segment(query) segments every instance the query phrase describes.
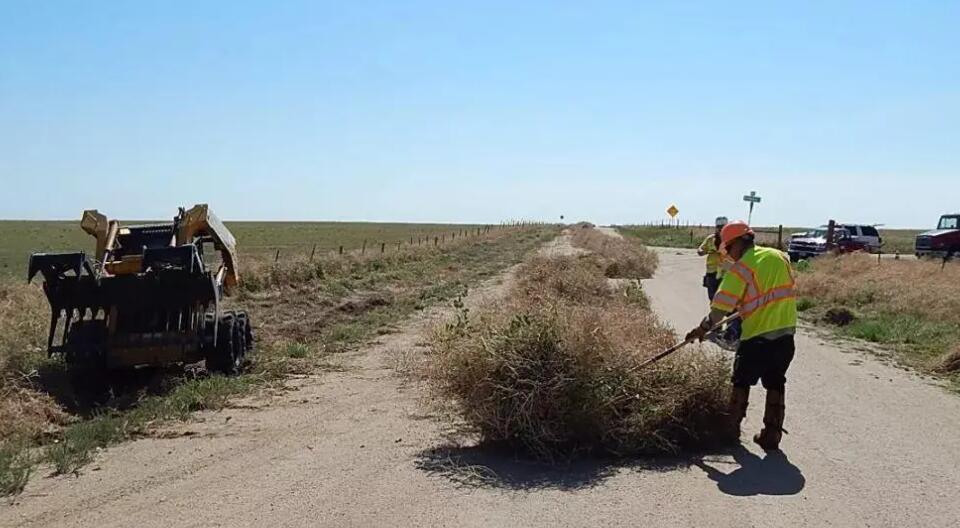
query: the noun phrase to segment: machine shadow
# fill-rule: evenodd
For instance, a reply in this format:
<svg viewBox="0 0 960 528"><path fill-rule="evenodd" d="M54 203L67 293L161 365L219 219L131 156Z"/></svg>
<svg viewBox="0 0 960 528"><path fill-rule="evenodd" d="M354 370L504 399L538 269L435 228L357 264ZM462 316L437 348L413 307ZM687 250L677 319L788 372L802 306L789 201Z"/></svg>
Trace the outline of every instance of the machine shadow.
<svg viewBox="0 0 960 528"><path fill-rule="evenodd" d="M136 407L143 397L165 395L169 393L185 380L203 376L203 372L197 369L180 367L128 369L114 372L108 372L92 370L72 370L61 362L51 361L39 368L37 373L36 384L39 389L49 395L69 413L83 417L90 417L105 409L124 410Z"/></svg>

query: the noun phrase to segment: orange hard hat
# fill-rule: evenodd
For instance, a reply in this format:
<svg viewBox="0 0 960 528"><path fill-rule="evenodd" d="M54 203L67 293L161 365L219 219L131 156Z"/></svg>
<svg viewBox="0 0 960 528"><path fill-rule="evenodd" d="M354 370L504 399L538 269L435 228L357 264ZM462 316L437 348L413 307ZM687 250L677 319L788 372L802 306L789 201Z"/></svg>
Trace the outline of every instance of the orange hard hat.
<svg viewBox="0 0 960 528"><path fill-rule="evenodd" d="M733 241L741 237L754 234L754 232L746 222L742 221L735 221L727 224L723 227L720 234L721 240L721 245L725 248Z"/></svg>

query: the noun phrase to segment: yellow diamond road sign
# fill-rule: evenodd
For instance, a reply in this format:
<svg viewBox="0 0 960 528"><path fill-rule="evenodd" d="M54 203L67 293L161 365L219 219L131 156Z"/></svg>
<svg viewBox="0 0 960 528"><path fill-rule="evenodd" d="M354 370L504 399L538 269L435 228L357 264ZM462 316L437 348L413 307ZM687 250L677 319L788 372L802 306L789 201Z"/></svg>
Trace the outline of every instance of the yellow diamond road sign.
<svg viewBox="0 0 960 528"><path fill-rule="evenodd" d="M677 205L671 205L666 211L668 215L672 218L677 217L675 216L679 213L679 209L675 206Z"/></svg>

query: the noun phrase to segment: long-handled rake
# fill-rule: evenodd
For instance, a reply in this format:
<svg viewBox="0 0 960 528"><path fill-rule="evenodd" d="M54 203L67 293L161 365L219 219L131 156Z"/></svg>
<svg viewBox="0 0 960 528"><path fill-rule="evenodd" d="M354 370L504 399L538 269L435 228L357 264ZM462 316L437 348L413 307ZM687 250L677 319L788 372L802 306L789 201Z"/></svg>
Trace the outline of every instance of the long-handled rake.
<svg viewBox="0 0 960 528"><path fill-rule="evenodd" d="M659 361L683 348L687 345L692 343L695 339L685 339L685 340L652 357L637 366L632 370L639 370ZM716 323L707 333L708 335L721 329L727 324L739 318L739 313L735 312Z"/></svg>

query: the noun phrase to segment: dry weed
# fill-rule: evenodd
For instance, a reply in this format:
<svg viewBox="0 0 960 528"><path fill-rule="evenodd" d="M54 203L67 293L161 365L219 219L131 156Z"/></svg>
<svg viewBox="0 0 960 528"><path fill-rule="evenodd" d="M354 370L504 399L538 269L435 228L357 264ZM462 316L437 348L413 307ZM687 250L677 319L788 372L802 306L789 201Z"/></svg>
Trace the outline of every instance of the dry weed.
<svg viewBox="0 0 960 528"><path fill-rule="evenodd" d="M694 349L674 359L640 371L635 367L645 359L672 344L676 337L644 305L608 289L603 271L594 257L535 258L520 269L518 282L505 301L482 308L470 319L464 315L436 332L426 376L435 394L445 401L454 402L464 423L486 443L509 445L545 460L591 451L623 455L672 452L691 446L733 440L725 415L729 366L725 360Z"/></svg>
<svg viewBox="0 0 960 528"><path fill-rule="evenodd" d="M800 294L824 304L846 306L857 308L868 306L874 310L887 313L910 314L927 319L960 324L960 266L952 264L942 268L940 263L932 261L886 260L878 263L876 257L860 254L849 254L834 258L820 258L811 262L810 271L798 275L798 287Z"/></svg>
<svg viewBox="0 0 960 528"><path fill-rule="evenodd" d="M49 310L42 292L38 286L0 282L0 388L24 376L36 367L45 357L45 348L46 326L49 321Z"/></svg>
<svg viewBox="0 0 960 528"><path fill-rule="evenodd" d="M936 369L938 372L945 373L949 373L960 372L960 346L957 346L951 351L945 354L940 360L939 364Z"/></svg>
<svg viewBox="0 0 960 528"><path fill-rule="evenodd" d="M609 236L592 228L581 228L573 232L572 241L575 246L589 251L602 257L605 267L605 276L609 278L644 279L652 276L658 264L657 255L637 242L625 238Z"/></svg>
<svg viewBox="0 0 960 528"><path fill-rule="evenodd" d="M3 281L0 285L0 444L11 441L35 440L54 432L69 418L49 395L35 390L32 383L38 367L46 358L45 347L46 325L49 320L49 310L40 287Z"/></svg>
<svg viewBox="0 0 960 528"><path fill-rule="evenodd" d="M10 385L0 391L0 443L13 439L26 439L37 440L57 432L64 425L70 421L69 415L64 412L49 395L24 386Z"/></svg>

